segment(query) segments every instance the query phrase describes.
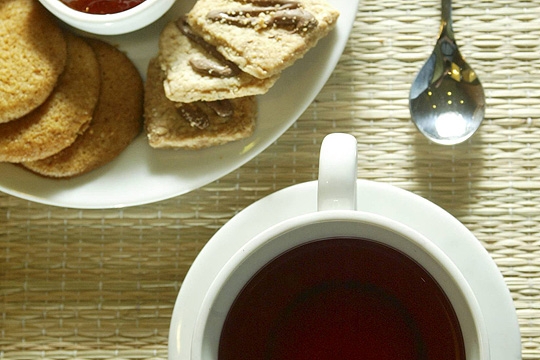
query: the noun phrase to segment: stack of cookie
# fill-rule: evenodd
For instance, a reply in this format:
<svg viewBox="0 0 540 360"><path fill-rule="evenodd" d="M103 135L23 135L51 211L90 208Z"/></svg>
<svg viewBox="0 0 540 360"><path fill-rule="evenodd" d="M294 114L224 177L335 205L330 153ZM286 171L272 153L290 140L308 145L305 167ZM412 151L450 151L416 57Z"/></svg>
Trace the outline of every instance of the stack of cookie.
<svg viewBox="0 0 540 360"><path fill-rule="evenodd" d="M32 171L45 176L59 178L80 175L96 168L112 160L136 137L142 127L143 83L138 71L127 57L114 47L98 40L84 39L62 30L48 12L35 0L0 0L0 114L0 161L17 163Z"/></svg>
<svg viewBox="0 0 540 360"><path fill-rule="evenodd" d="M256 96L267 92L278 79L282 71L299 59L335 26L339 13L324 0L198 0L190 12L183 17L167 25L161 33L159 44L159 55L149 63L145 92L145 125L150 145L156 148L177 148L198 149L222 144L250 136L254 132L257 113Z"/></svg>

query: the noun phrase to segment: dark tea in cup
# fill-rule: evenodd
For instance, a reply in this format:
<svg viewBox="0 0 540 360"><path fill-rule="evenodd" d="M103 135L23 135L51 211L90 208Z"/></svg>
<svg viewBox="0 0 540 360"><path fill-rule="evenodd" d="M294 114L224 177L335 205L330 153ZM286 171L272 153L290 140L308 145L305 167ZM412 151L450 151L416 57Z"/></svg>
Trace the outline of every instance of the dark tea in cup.
<svg viewBox="0 0 540 360"><path fill-rule="evenodd" d="M321 360L329 359L424 360L490 360L486 326L476 296L458 267L432 240L406 225L375 213L357 210L356 139L344 134L331 134L325 138L322 145L317 188L316 211L288 217L283 213L283 220L253 234L219 269L205 293L194 321L189 354L190 360L294 360L298 359Z"/></svg>
<svg viewBox="0 0 540 360"><path fill-rule="evenodd" d="M379 242L349 237L340 237L307 242L286 251L262 267L245 285L232 304L225 319L220 337L218 355L219 360L305 359L314 360L332 359L453 360L465 359L465 346L458 318L446 294L430 274L408 255Z"/></svg>

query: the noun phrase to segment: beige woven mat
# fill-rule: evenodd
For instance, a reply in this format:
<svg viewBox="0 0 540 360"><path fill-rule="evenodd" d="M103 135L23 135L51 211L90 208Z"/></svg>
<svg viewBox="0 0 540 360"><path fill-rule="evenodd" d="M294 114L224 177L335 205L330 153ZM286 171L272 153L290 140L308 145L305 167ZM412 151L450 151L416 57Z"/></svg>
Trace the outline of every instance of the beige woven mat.
<svg viewBox="0 0 540 360"><path fill-rule="evenodd" d="M0 194L0 359L110 359L165 359L170 318L177 292L193 259L216 230L246 206L270 193L293 184L315 179L321 139L329 132L340 131L355 134L359 141L359 175L364 178L392 184L423 196L441 206L462 221L487 248L503 274L514 299L521 327L524 359L540 359L540 49L540 1L454 1L454 26L462 52L478 73L486 89L488 108L485 122L478 133L467 143L454 147L443 147L431 144L419 135L410 121L407 104L409 86L419 68L430 53L438 31L439 4L438 0L362 0L349 43L333 75L316 100L293 127L263 153L244 166L221 179L191 193L154 204L126 209L83 211L46 206Z"/></svg>

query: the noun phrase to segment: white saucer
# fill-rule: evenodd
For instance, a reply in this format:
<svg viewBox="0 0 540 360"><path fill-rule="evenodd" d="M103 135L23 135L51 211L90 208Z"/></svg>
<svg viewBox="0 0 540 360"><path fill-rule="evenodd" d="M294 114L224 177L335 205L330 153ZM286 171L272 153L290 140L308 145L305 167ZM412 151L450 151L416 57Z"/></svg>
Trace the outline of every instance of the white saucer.
<svg viewBox="0 0 540 360"><path fill-rule="evenodd" d="M517 316L512 299L501 274L488 253L470 231L451 215L436 205L414 194L392 186L358 179L357 185L358 210L372 212L400 222L418 231L430 239L448 255L462 272L476 295L484 315L488 332L492 360L521 360L521 342ZM189 359L194 322L206 291L222 266L244 243L263 230L288 218L316 211L317 207L317 182L313 181L289 187L266 197L249 206L233 218L217 232L199 254L188 273L177 298L172 317L169 338L169 359Z"/></svg>

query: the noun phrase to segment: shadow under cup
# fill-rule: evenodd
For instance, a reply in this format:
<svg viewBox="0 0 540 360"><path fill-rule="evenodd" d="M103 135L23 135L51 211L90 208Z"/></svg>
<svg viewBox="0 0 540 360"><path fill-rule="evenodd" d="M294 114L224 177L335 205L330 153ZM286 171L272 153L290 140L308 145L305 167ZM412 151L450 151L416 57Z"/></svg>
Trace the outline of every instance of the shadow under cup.
<svg viewBox="0 0 540 360"><path fill-rule="evenodd" d="M489 359L489 349L481 311L473 293L461 273L444 253L431 242L410 228L381 216L355 211L337 210L313 213L288 220L267 230L251 240L228 261L209 288L197 318L192 344L192 359L341 359L361 356L365 359L453 359Z"/></svg>

